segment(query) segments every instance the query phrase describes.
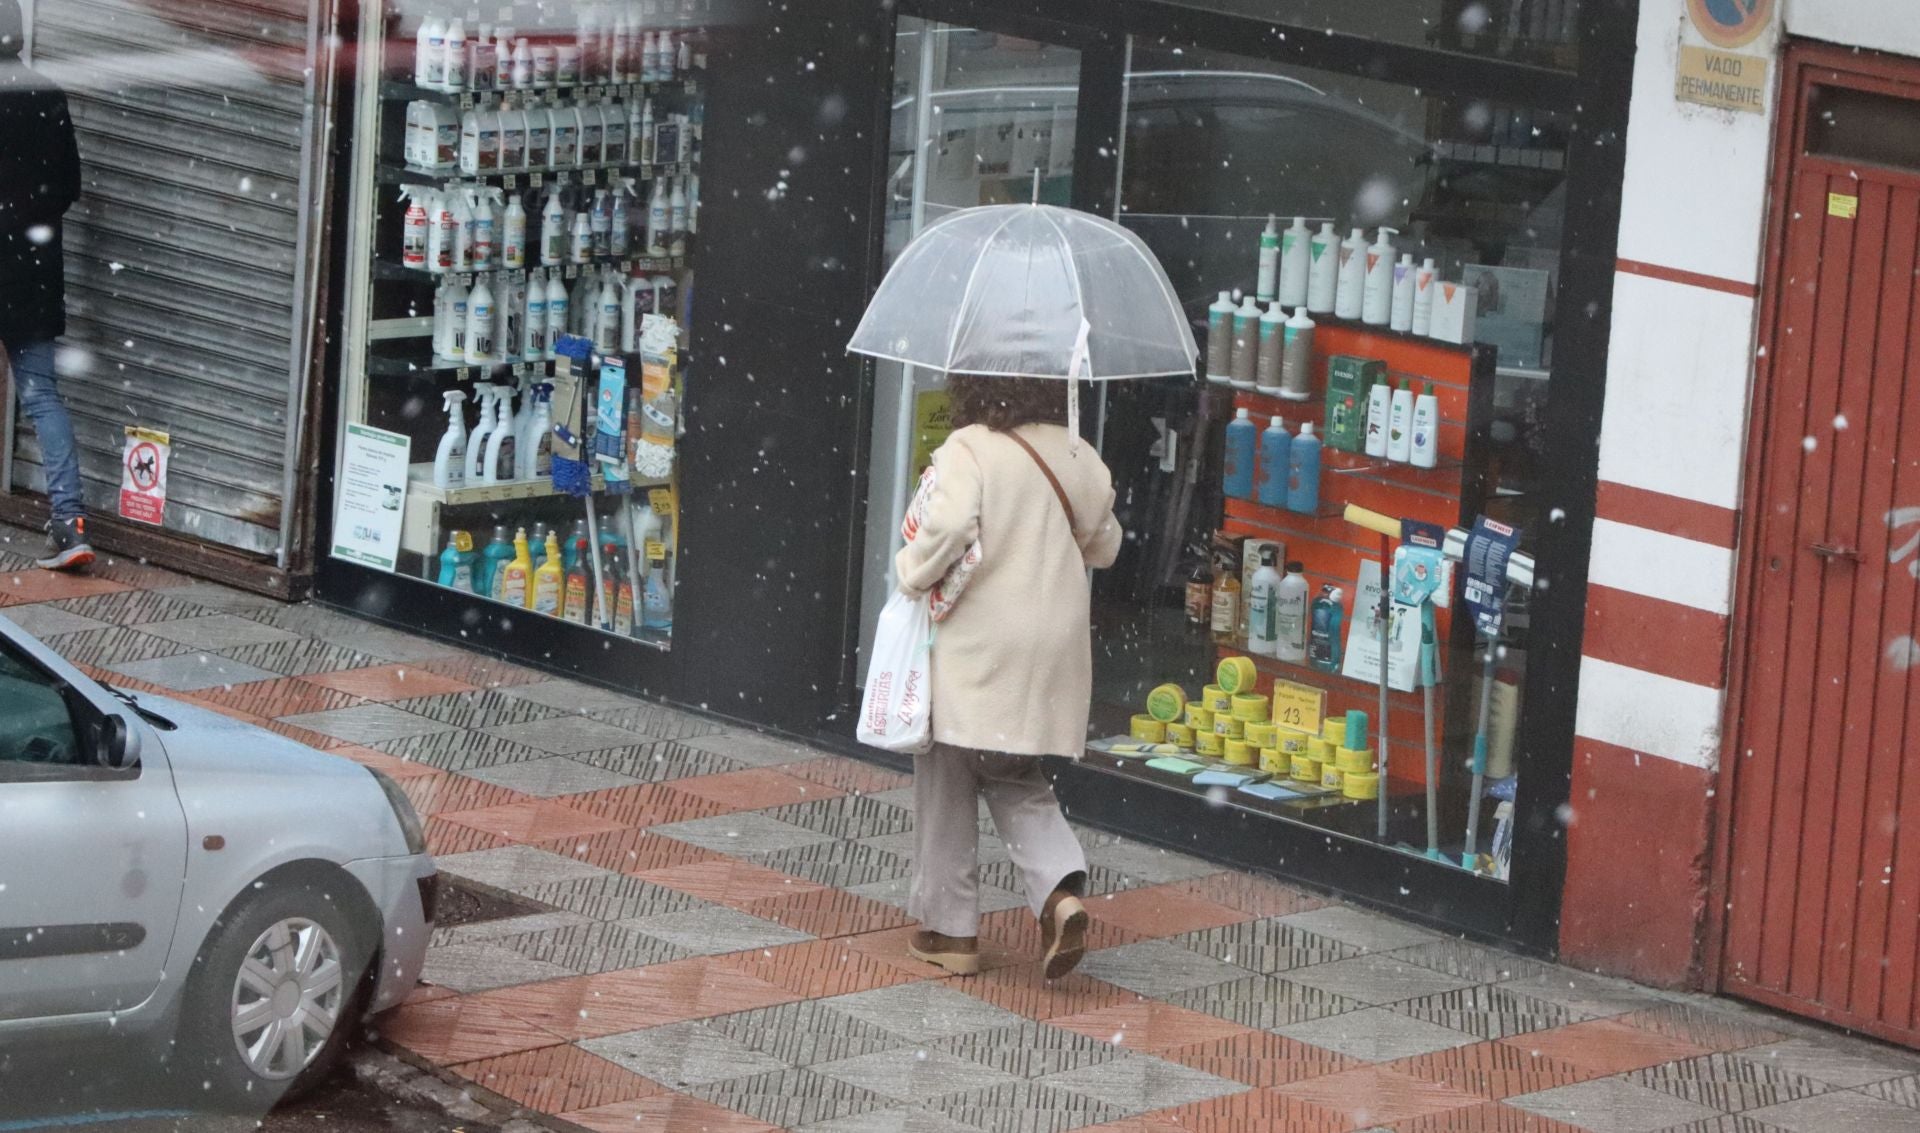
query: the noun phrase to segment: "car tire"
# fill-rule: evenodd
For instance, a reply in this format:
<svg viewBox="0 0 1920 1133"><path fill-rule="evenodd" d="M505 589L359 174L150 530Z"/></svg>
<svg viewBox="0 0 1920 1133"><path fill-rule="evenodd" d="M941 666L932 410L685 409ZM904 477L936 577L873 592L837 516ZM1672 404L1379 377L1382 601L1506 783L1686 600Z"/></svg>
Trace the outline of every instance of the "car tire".
<svg viewBox="0 0 1920 1133"><path fill-rule="evenodd" d="M190 975L175 1055L192 1089L222 1108L258 1114L310 1090L332 1071L359 1025L367 999L369 950L340 896L322 882L302 877L262 882L233 904L215 923Z"/></svg>

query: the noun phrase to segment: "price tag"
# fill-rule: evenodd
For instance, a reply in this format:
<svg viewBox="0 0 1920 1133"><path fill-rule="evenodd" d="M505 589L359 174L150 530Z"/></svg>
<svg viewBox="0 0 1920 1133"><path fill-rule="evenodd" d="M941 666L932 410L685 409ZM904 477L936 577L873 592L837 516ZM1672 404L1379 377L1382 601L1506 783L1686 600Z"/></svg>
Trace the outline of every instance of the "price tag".
<svg viewBox="0 0 1920 1133"><path fill-rule="evenodd" d="M645 540L644 549L645 556L648 560L657 562L664 561L668 555L664 543L656 540Z"/></svg>
<svg viewBox="0 0 1920 1133"><path fill-rule="evenodd" d="M517 175L512 173L504 174L503 181L503 187L508 190L514 190L517 186Z"/></svg>
<svg viewBox="0 0 1920 1133"><path fill-rule="evenodd" d="M1272 719L1274 723L1316 734L1320 731L1324 714L1326 694L1324 690L1287 680L1275 680L1274 685Z"/></svg>
<svg viewBox="0 0 1920 1133"><path fill-rule="evenodd" d="M618 265L618 269L622 275L631 275L633 268L633 262L630 260L621 260Z"/></svg>
<svg viewBox="0 0 1920 1133"><path fill-rule="evenodd" d="M555 173L555 179L558 184L564 185L569 183L571 178L571 172L567 170L560 170Z"/></svg>
<svg viewBox="0 0 1920 1133"><path fill-rule="evenodd" d="M472 380L472 372L470 367L462 366L456 370L456 381L463 383L468 382Z"/></svg>
<svg viewBox="0 0 1920 1133"><path fill-rule="evenodd" d="M459 98L459 106L463 109L470 109L474 107L475 103L475 96L470 92L463 92Z"/></svg>
<svg viewBox="0 0 1920 1133"><path fill-rule="evenodd" d="M671 489L661 488L655 488L648 491L648 501L655 514L670 515L673 509L673 494Z"/></svg>
<svg viewBox="0 0 1920 1133"><path fill-rule="evenodd" d="M514 367L514 373L518 376L526 376L531 374L533 368L531 364L525 363L520 363Z"/></svg>
<svg viewBox="0 0 1920 1133"><path fill-rule="evenodd" d="M576 278L578 274L578 266L569 264L563 268L563 278L567 280L572 280Z"/></svg>
<svg viewBox="0 0 1920 1133"><path fill-rule="evenodd" d="M532 187L539 188L544 184L545 176L543 172L534 172L529 175L529 182Z"/></svg>
<svg viewBox="0 0 1920 1133"><path fill-rule="evenodd" d="M470 289L474 280L474 276L470 273L461 273L458 279L459 285L465 289Z"/></svg>
<svg viewBox="0 0 1920 1133"><path fill-rule="evenodd" d="M583 183L587 185L597 185L599 181L599 175L600 171L597 169L589 169L583 172Z"/></svg>

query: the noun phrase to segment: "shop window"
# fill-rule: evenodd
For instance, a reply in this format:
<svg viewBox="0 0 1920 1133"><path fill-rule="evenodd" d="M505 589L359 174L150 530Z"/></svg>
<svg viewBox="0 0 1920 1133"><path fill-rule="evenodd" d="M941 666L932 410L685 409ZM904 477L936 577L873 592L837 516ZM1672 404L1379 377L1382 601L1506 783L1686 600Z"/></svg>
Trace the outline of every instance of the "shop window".
<svg viewBox="0 0 1920 1133"><path fill-rule="evenodd" d="M1129 540L1120 562L1096 581L1096 728L1124 742L1132 732L1189 750L1166 761L1099 741L1091 760L1173 790L1195 791L1284 818L1506 877L1514 798L1528 763L1516 740L1528 640L1526 586L1495 581L1505 605L1496 635L1478 634L1462 596L1466 569L1437 551L1446 583L1432 599L1407 602L1390 644L1386 774L1380 774L1379 649L1368 592L1382 574L1382 535L1345 519L1349 503L1394 520L1394 547L1402 544L1400 520L1465 530L1481 517L1517 531L1522 556L1553 505L1537 491L1539 421L1548 398L1569 122L1552 112L1273 64L1264 60L1134 42L1126 79L1118 216L1156 252L1208 349L1199 378L1106 386L1098 425ZM1312 278L1316 239L1336 273L1327 308L1278 261L1267 285L1259 268L1270 217L1274 255L1298 241ZM1222 341L1208 331L1221 295L1267 320ZM1316 325L1299 374L1284 376L1284 343L1307 320ZM1318 473L1267 463L1283 446L1320 452ZM1222 757L1264 777L1244 789L1217 777ZM1418 308L1392 309L1399 277L1407 288L1430 277ZM1438 676L1429 696L1423 685L1422 624ZM1419 554L1387 559L1389 587ZM1375 302L1366 304L1367 264L1378 256ZM1470 762L1479 738L1491 756L1478 777ZM1350 255L1355 272L1350 293L1337 268ZM1256 301L1269 285L1285 303Z"/></svg>
<svg viewBox="0 0 1920 1133"><path fill-rule="evenodd" d="M1192 6L1256 17L1293 26L1337 32L1379 41L1437 49L1570 71L1578 68L1580 0L1292 0L1283 6L1267 0L1202 0Z"/></svg>

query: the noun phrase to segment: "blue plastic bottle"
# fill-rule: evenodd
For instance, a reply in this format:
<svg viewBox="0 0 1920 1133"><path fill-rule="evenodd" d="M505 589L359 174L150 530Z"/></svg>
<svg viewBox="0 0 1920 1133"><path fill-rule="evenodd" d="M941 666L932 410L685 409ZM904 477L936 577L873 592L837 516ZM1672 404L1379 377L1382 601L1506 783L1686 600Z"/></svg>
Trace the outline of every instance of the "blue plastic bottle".
<svg viewBox="0 0 1920 1133"><path fill-rule="evenodd" d="M470 593L474 592L474 566L476 558L470 534L462 529L450 533L447 546L439 560L438 585Z"/></svg>
<svg viewBox="0 0 1920 1133"><path fill-rule="evenodd" d="M496 526L493 539L483 553L474 579L476 592L484 597L493 597L495 578L501 564L514 558L516 554L506 526Z"/></svg>
<svg viewBox="0 0 1920 1133"><path fill-rule="evenodd" d="M1260 453L1258 483L1258 502L1264 505L1280 508L1286 507L1291 436L1285 429L1282 419L1276 415L1270 419L1269 426L1260 434Z"/></svg>
<svg viewBox="0 0 1920 1133"><path fill-rule="evenodd" d="M1341 665L1344 626L1343 594L1340 588L1325 584L1312 606L1309 645L1309 662L1312 668L1326 672L1339 672Z"/></svg>
<svg viewBox="0 0 1920 1133"><path fill-rule="evenodd" d="M1294 512L1305 514L1318 513L1320 498L1321 453L1322 442L1314 433L1313 425L1308 422L1301 424L1300 433L1290 442L1287 507Z"/></svg>
<svg viewBox="0 0 1920 1133"><path fill-rule="evenodd" d="M1235 419L1227 426L1224 458L1223 489L1227 496L1247 500L1253 500L1256 460L1257 430L1250 419L1248 409L1239 408Z"/></svg>

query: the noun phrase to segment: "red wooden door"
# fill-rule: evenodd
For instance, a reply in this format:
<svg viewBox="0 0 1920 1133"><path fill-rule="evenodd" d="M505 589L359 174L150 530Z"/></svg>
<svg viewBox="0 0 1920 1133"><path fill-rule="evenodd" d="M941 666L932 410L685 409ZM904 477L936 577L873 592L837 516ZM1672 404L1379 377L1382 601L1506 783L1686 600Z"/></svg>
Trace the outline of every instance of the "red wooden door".
<svg viewBox="0 0 1920 1133"><path fill-rule="evenodd" d="M1920 1046L1920 651L1915 602L1920 583L1920 176L1899 153L1880 149L1862 120L1889 115L1920 135L1920 89L1889 73L1842 72L1820 64L1830 57L1810 50L1789 55L1791 120L1783 129L1784 196L1779 202L1765 308L1770 312L1747 490L1750 539L1736 648L1742 650L1729 755L1732 793L1721 977L1725 991Z"/></svg>

